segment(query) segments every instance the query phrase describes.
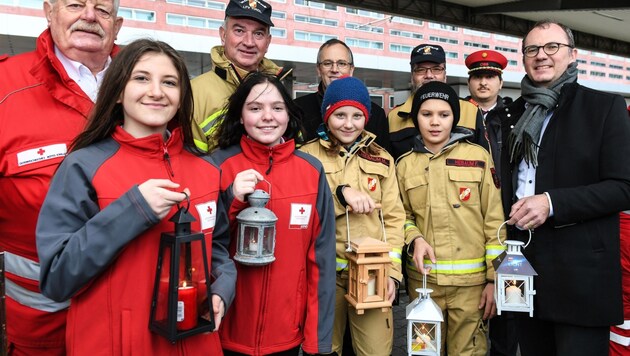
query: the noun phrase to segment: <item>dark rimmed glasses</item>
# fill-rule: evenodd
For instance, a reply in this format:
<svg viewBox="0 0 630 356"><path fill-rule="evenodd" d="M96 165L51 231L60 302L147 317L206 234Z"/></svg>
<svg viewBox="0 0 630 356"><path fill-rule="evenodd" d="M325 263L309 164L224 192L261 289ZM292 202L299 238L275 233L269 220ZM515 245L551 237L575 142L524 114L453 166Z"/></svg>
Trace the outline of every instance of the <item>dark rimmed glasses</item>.
<svg viewBox="0 0 630 356"><path fill-rule="evenodd" d="M573 46L566 44L554 42L550 42L540 46L533 45L527 46L523 48L523 54L527 57L532 58L537 56L541 48L542 48L545 54L549 55L553 55L557 53L561 47L566 46L564 47L575 48Z"/></svg>

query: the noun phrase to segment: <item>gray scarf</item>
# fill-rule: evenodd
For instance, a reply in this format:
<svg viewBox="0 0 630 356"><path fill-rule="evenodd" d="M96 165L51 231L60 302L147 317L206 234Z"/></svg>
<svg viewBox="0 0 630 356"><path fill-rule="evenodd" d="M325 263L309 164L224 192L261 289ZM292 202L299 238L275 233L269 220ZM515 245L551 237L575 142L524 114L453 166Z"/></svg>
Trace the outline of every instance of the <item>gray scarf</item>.
<svg viewBox="0 0 630 356"><path fill-rule="evenodd" d="M529 105L521 116L514 128L508 137L508 146L510 150L510 162L517 162L524 159L528 165L537 166L538 143L544 121L550 109L554 108L558 101L560 95L560 91L564 84L575 82L577 79L577 62L572 62L568 67L561 77L548 88L536 86L526 74L521 82L522 97Z"/></svg>

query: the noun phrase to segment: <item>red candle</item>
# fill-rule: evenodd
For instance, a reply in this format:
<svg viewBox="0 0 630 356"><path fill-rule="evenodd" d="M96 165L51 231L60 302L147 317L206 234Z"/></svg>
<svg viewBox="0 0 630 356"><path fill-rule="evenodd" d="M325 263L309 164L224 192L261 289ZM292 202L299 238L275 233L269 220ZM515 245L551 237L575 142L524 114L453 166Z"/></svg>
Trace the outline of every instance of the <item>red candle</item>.
<svg viewBox="0 0 630 356"><path fill-rule="evenodd" d="M195 286L189 285L184 281L178 289L177 318L177 330L188 330L196 327L198 321L197 318L197 289Z"/></svg>

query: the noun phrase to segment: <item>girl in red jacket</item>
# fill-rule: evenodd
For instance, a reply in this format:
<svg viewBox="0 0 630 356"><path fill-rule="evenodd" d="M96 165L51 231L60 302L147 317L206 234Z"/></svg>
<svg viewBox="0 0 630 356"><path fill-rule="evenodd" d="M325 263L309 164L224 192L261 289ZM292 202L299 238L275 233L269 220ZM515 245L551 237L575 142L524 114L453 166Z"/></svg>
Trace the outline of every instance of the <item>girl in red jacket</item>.
<svg viewBox="0 0 630 356"><path fill-rule="evenodd" d="M334 213L331 194L321 163L313 157L295 149L295 140L299 135L301 114L279 80L273 76L255 72L247 77L230 98L216 137L220 148L211 155L222 169L221 190L225 194L231 226L230 255L234 255L237 229L236 215L248 205L245 197L257 188L266 190L271 195L266 207L274 212L277 217L276 230L275 261L265 266L249 266L237 264L238 274L235 305L225 316L220 332L222 345L226 355L298 355L300 344L305 354L331 353L335 287L335 242Z"/></svg>
<svg viewBox="0 0 630 356"><path fill-rule="evenodd" d="M236 271L227 253L227 218L219 198L219 168L207 158L195 153L191 129L192 97L188 73L183 59L174 49L161 41L139 40L127 45L112 62L105 76L87 128L74 141L69 155L65 158L55 175L39 216L36 235L41 268L40 282L43 294L56 301L71 299L66 334L68 355L108 355L136 354L149 355L221 355L218 333L198 334L172 344L166 339L149 331L149 315L161 232L173 231L173 223L168 220L177 210L177 205L189 197L189 211L196 219L191 230L202 231L209 247L208 259L212 261L212 301L215 321L218 327L224 311L233 299ZM203 301L205 280L193 274L193 280L198 282L198 303ZM201 252L193 245L193 257Z"/></svg>

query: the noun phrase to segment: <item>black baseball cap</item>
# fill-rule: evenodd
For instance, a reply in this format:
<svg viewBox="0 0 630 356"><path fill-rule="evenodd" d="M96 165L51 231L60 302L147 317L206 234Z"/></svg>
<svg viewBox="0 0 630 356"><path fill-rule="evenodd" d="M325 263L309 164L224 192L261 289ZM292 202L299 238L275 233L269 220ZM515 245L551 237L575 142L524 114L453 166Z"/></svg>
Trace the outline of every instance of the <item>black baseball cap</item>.
<svg viewBox="0 0 630 356"><path fill-rule="evenodd" d="M422 44L417 46L412 50L410 63L412 66L417 63L428 62L432 62L436 63L441 64L446 62L444 49L440 45L430 44Z"/></svg>
<svg viewBox="0 0 630 356"><path fill-rule="evenodd" d="M262 0L230 0L225 11L225 15L231 17L242 17L254 19L269 26L274 26L271 20L272 7L266 2Z"/></svg>

